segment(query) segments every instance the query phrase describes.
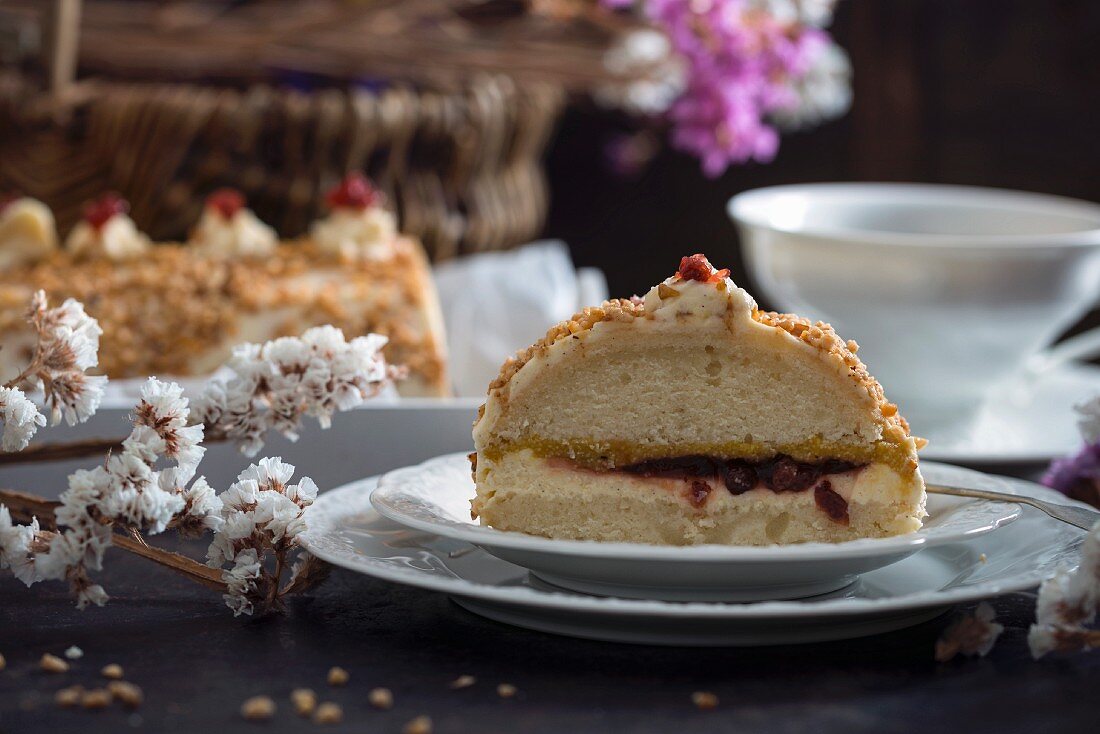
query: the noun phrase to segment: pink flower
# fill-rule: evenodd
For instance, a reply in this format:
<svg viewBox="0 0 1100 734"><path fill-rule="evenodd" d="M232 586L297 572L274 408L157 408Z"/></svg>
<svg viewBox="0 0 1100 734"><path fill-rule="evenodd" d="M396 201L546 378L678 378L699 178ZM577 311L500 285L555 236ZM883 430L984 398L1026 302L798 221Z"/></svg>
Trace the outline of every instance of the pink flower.
<svg viewBox="0 0 1100 734"><path fill-rule="evenodd" d="M666 33L675 52L687 62L689 82L683 94L672 105L667 115L672 124L671 144L700 158L706 175L719 176L730 164L771 161L778 148L778 135L771 118L779 114L789 121L820 118L843 111L848 96L826 94L814 88L813 115L798 115L804 97L810 93L805 82L835 48L828 34L810 24L822 20L820 11L813 18L786 11L762 0L647 0L641 3L648 18ZM619 0L603 0L604 5L615 10L629 5ZM840 104L821 103L833 99Z"/></svg>

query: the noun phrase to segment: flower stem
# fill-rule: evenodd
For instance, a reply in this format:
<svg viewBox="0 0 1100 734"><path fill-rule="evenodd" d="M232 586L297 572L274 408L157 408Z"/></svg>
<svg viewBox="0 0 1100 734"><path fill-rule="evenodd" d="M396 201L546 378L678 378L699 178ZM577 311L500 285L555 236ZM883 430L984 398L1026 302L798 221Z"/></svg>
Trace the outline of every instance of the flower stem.
<svg viewBox="0 0 1100 734"><path fill-rule="evenodd" d="M44 443L30 447L20 452L0 453L0 466L4 465L52 461L81 458L106 454L121 449L122 439L86 439L77 441ZM204 438L204 443L221 442L227 440L224 434L213 432Z"/></svg>
<svg viewBox="0 0 1100 734"><path fill-rule="evenodd" d="M121 549L155 562L173 570L200 584L224 592L228 589L221 579L221 572L183 555L148 545L140 534L128 535L115 533L112 538L112 544ZM21 522L28 522L36 516L43 528L53 528L55 524L54 513L60 503L43 499L31 494L14 490L0 489L0 503L8 507L14 519Z"/></svg>
<svg viewBox="0 0 1100 734"><path fill-rule="evenodd" d="M129 536L116 534L112 539L115 546L169 568L196 582L213 589L223 592L227 592L227 586L221 579L221 570L213 569L186 556L145 544L144 541Z"/></svg>
<svg viewBox="0 0 1100 734"><path fill-rule="evenodd" d="M274 606L279 596L281 580L285 565L286 550L282 548L278 548L275 554L276 558L272 584L271 585L267 602L269 608Z"/></svg>

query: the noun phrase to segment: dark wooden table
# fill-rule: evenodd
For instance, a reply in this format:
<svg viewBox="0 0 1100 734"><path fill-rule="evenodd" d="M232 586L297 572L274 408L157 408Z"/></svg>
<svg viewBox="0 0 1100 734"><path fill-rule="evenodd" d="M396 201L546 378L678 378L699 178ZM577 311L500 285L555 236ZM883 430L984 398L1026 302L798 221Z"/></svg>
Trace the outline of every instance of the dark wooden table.
<svg viewBox="0 0 1100 734"><path fill-rule="evenodd" d="M1089 732L1100 722L1100 652L1032 662L1026 646L1026 630L1033 618L1034 595L1014 594L992 600L1006 631L989 657L936 664L931 651L948 617L895 633L838 643L746 649L661 648L583 641L507 627L469 614L443 596L338 571L320 588L292 602L286 616L255 620L233 617L213 593L114 550L101 578L114 598L106 608L77 612L58 583L26 588L9 577L0 578L0 650L8 664L0 674L0 732L241 731L304 732L317 726L292 714L287 696L294 687L309 687L343 707L345 722L328 730L346 732L399 732L405 722L422 713L432 716L436 732L812 732ZM128 680L142 686L147 700L134 714L115 706L105 711L63 710L52 703L55 690L73 684L100 686L99 670L109 662L122 665ZM273 721L245 723L237 711L246 697L267 693L280 705ZM85 652L65 675L41 672L37 662L45 651L60 655L72 644ZM389 712L371 709L365 694L376 685L392 689L396 703ZM721 698L716 710L698 711L690 700L694 691L711 691ZM352 674L347 687L329 688L325 673L336 664ZM451 691L447 683L463 673L477 677L475 686ZM519 694L506 701L495 694L497 683L513 683Z"/></svg>

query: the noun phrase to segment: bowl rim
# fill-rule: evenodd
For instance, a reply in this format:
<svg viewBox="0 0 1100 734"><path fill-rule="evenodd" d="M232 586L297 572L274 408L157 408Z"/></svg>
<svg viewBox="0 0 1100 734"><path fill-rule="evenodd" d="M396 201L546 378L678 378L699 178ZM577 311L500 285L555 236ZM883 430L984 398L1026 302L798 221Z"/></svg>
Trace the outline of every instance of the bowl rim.
<svg viewBox="0 0 1100 734"><path fill-rule="evenodd" d="M748 190L731 197L727 204L727 213L738 227L760 229L828 241L843 245L888 245L893 247L974 249L989 248L1032 249L1091 248L1100 246L1100 204L1057 195L989 187L942 184L881 182L864 181L860 182L826 182L777 185ZM892 232L888 230L848 228L821 228L777 225L767 221L760 211L751 211L750 206L760 207L761 201L785 194L839 196L868 195L879 197L922 199L928 203L956 201L961 196L1006 209L1030 209L1050 214L1092 219L1095 223L1092 228L1047 234L957 234Z"/></svg>

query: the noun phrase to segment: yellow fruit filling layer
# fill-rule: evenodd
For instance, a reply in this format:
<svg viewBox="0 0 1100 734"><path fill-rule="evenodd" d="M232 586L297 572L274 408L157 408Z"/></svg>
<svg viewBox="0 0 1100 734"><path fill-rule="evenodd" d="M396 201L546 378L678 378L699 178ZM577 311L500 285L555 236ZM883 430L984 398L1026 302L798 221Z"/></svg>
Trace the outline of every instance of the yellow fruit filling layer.
<svg viewBox="0 0 1100 734"><path fill-rule="evenodd" d="M491 461L499 460L507 452L529 450L539 458L566 458L585 468L596 470L606 470L652 460L673 458L689 455L702 455L724 459L763 460L782 454L799 461L812 462L834 459L860 464L884 463L905 476L918 468L905 446L881 441L870 444L843 444L814 438L791 444L764 444L747 441L731 441L719 443L685 443L672 446L644 445L629 441L584 439L580 438L564 440L535 437L527 437L516 440L496 443L483 449L480 454Z"/></svg>

